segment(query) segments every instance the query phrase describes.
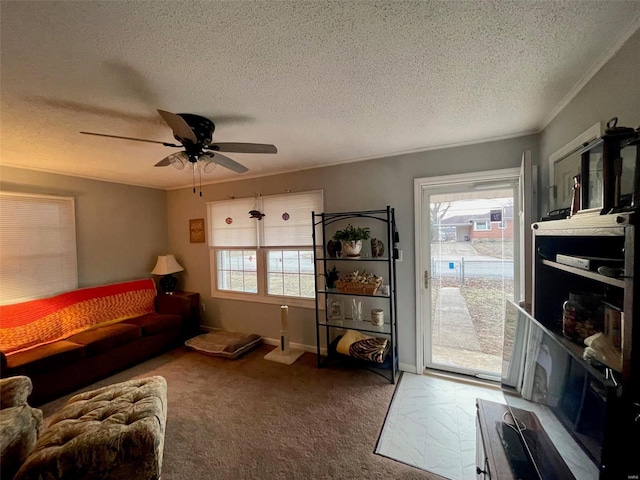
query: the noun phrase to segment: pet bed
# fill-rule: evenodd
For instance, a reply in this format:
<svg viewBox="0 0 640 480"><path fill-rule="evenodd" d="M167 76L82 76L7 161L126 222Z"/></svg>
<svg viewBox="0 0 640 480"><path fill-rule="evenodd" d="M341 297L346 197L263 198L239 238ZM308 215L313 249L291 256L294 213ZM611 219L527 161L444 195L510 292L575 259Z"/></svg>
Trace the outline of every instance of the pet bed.
<svg viewBox="0 0 640 480"><path fill-rule="evenodd" d="M262 343L262 337L255 334L249 334L219 330L194 337L185 342L185 346L196 351L209 355L233 359L238 357L258 346Z"/></svg>

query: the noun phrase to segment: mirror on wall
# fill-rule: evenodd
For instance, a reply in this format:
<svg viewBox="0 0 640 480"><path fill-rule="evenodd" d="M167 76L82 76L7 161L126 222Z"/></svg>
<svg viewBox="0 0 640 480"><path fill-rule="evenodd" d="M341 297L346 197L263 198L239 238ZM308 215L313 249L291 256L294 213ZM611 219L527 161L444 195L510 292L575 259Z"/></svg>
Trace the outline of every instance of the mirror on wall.
<svg viewBox="0 0 640 480"><path fill-rule="evenodd" d="M602 124L598 122L549 157L549 202L550 210L562 209L570 207L573 193L574 176L581 174L581 155L579 153L583 146L602 135Z"/></svg>

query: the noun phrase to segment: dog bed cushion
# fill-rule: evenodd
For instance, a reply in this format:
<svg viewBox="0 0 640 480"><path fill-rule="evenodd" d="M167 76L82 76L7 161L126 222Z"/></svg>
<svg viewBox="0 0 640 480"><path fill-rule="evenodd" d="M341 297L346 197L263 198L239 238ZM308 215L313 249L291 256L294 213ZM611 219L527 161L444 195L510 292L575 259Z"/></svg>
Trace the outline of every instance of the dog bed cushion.
<svg viewBox="0 0 640 480"><path fill-rule="evenodd" d="M255 334L248 334L236 332L223 331L221 330L196 336L186 341L185 346L199 352L210 355L234 359L256 347L262 343L262 337Z"/></svg>

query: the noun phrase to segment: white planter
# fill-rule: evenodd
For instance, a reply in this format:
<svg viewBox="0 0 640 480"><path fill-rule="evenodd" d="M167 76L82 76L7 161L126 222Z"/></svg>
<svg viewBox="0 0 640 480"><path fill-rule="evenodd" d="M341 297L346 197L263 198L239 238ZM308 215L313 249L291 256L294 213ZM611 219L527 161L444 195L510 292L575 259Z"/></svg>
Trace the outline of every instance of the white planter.
<svg viewBox="0 0 640 480"><path fill-rule="evenodd" d="M356 241L348 241L350 242L342 241L342 252L343 256L352 257L358 257L362 248L362 243L361 239Z"/></svg>

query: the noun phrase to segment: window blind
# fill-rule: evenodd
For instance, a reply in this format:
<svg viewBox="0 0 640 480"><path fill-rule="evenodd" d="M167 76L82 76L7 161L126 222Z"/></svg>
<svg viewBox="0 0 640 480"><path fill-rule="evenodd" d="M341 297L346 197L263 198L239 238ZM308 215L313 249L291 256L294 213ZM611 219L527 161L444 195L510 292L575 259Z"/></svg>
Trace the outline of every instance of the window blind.
<svg viewBox="0 0 640 480"><path fill-rule="evenodd" d="M299 247L312 246L312 211L319 213L323 211L323 200L322 191L314 191L291 194L267 196L265 197L238 199L208 203L209 233L209 246L218 248L231 247ZM266 215L260 220L250 218L249 211L256 209Z"/></svg>
<svg viewBox="0 0 640 480"><path fill-rule="evenodd" d="M265 197L262 199L265 216L262 221L262 239L261 246L270 247L313 246L312 233L313 224L311 216L313 211L319 213L323 211L323 203L322 192L318 191Z"/></svg>
<svg viewBox="0 0 640 480"><path fill-rule="evenodd" d="M209 246L216 247L257 247L257 230L255 224L256 220L250 218L249 211L256 208L256 204L253 198L239 199L207 203L209 224Z"/></svg>
<svg viewBox="0 0 640 480"><path fill-rule="evenodd" d="M0 304L9 304L47 296L78 288L74 198L67 197L40 196L0 192Z"/></svg>

